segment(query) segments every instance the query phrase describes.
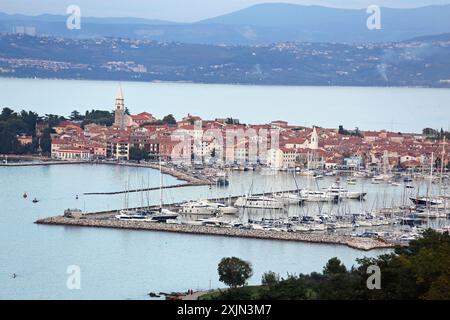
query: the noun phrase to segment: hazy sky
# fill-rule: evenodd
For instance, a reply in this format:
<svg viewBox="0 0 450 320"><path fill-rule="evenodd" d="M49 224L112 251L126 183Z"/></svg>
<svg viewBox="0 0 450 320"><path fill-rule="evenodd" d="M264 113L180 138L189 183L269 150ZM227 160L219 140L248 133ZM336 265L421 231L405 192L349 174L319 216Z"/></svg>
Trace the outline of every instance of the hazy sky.
<svg viewBox="0 0 450 320"><path fill-rule="evenodd" d="M119 0L0 0L0 11L8 13L18 13L34 15L45 13L60 14L64 14L68 5L75 4L79 6L84 16L115 17L122 17L127 16L188 22L211 17L241 9L255 4L267 2L282 2L302 4L312 4L348 8L362 8L373 4L390 7L413 7L437 4L449 4L450 0L284 0L280 1L274 0Z"/></svg>

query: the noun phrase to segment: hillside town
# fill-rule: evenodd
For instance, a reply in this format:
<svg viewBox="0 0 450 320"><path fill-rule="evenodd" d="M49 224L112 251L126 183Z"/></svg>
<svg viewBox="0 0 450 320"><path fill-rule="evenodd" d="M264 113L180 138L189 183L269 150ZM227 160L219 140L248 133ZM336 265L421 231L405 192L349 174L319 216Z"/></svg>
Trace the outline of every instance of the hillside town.
<svg viewBox="0 0 450 320"><path fill-rule="evenodd" d="M314 167L322 169L351 168L366 169L383 167L409 169L429 168L431 157L439 162L445 149L444 166L449 165L450 151L440 140L430 138L423 134L411 134L383 131L339 132L344 129L310 128L293 125L285 121L279 120L266 124L240 124L237 119L222 119L206 120L190 114L175 123L159 123L151 113L145 112L134 115L127 115L122 89L119 88L116 98L114 124L110 126L91 124L83 126L77 121L64 121L55 126L51 142L51 158L62 160L135 160L130 153L133 149L142 151L151 158L160 156L165 160L192 162L193 161L205 164L234 165L241 166L264 165L281 170L305 167L309 155L314 155ZM21 143L27 143L27 136L18 138Z"/></svg>
<svg viewBox="0 0 450 320"><path fill-rule="evenodd" d="M0 34L0 74L4 77L79 79L137 81L176 81L198 83L225 83L286 85L351 86L392 86L449 87L449 79L442 66L448 58L450 41L447 36L424 38L402 42L393 42L346 44L306 42L277 42L269 44L245 46L225 45L204 45L122 38L104 38L88 39L30 35L25 30L11 34ZM45 57L37 53L45 51ZM309 67L305 69L305 62Z"/></svg>

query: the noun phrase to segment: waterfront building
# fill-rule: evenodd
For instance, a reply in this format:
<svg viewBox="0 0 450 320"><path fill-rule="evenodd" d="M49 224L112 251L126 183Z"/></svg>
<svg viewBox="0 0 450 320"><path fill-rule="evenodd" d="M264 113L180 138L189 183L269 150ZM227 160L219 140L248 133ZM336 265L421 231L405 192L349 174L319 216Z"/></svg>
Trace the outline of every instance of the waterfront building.
<svg viewBox="0 0 450 320"><path fill-rule="evenodd" d="M92 154L90 150L86 149L61 149L54 153L54 158L61 160L70 160L74 161L79 160L83 160L83 161L92 159Z"/></svg>
<svg viewBox="0 0 450 320"><path fill-rule="evenodd" d="M107 154L108 158L113 158L119 160L129 160L130 143L129 142L128 138L123 137L119 137L117 138L113 138L108 141L107 146Z"/></svg>
<svg viewBox="0 0 450 320"><path fill-rule="evenodd" d="M344 158L343 163L344 161L344 166L346 166L348 168L359 169L363 167L364 166L364 162L362 157L356 156L351 156L353 157L348 157Z"/></svg>

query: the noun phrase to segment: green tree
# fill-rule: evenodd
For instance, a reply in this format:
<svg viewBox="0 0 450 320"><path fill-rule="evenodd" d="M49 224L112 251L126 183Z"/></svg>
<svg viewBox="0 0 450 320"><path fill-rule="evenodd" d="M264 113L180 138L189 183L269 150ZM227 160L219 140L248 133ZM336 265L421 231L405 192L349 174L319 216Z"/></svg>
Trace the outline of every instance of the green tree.
<svg viewBox="0 0 450 320"><path fill-rule="evenodd" d="M129 158L130 160L139 161L149 158L147 152L143 149L136 147L132 146L134 147L130 147L129 154Z"/></svg>
<svg viewBox="0 0 450 320"><path fill-rule="evenodd" d="M51 152L51 134L53 131L53 129L49 127L44 129L43 136L41 140L41 148L43 153L48 154Z"/></svg>
<svg viewBox="0 0 450 320"><path fill-rule="evenodd" d="M34 136L35 136L35 133L36 123L41 120L41 117L36 113L35 112L22 110L20 114L20 117L24 123L26 129L24 133Z"/></svg>
<svg viewBox="0 0 450 320"><path fill-rule="evenodd" d="M48 123L49 127L51 128L56 126L63 121L67 120L65 117L57 115L51 114L46 114L44 118L44 122Z"/></svg>
<svg viewBox="0 0 450 320"><path fill-rule="evenodd" d="M3 107L2 113L0 115L0 121L5 121L10 119L13 118L17 117L17 114L11 109L7 107L5 107L4 109Z"/></svg>
<svg viewBox="0 0 450 320"><path fill-rule="evenodd" d="M422 131L423 135L432 136L436 136L438 132L434 129L430 128L424 128Z"/></svg>
<svg viewBox="0 0 450 320"><path fill-rule="evenodd" d="M219 262L218 268L219 280L225 284L232 288L236 288L245 285L248 279L252 276L253 272L251 264L238 258L234 257L224 258Z"/></svg>
<svg viewBox="0 0 450 320"><path fill-rule="evenodd" d="M264 273L262 277L261 284L264 286L273 286L279 283L280 282L280 278L279 274L275 274L277 273L271 271Z"/></svg>
<svg viewBox="0 0 450 320"><path fill-rule="evenodd" d="M162 119L162 121L164 124L168 124L171 125L176 124L176 120L174 116L172 115L174 114L170 114L166 116Z"/></svg>
<svg viewBox="0 0 450 320"><path fill-rule="evenodd" d="M346 266L341 263L341 262L338 258L334 257L329 260L323 270L323 274L326 275L330 275L343 274L347 272Z"/></svg>
<svg viewBox="0 0 450 320"><path fill-rule="evenodd" d="M83 121L85 117L81 115L79 111L73 110L75 111L72 111L70 116L70 120L75 121Z"/></svg>

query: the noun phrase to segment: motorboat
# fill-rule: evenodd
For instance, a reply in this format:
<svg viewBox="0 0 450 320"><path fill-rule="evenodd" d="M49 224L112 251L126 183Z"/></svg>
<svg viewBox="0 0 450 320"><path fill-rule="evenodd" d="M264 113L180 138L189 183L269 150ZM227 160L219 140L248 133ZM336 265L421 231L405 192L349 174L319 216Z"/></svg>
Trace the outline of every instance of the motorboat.
<svg viewBox="0 0 450 320"><path fill-rule="evenodd" d="M346 199L356 199L360 200L364 198L364 197L368 194L364 192L360 192L348 191L350 190L344 188L337 185L332 185L331 187L321 189L323 190L330 194L334 196L338 196L339 198Z"/></svg>
<svg viewBox="0 0 450 320"><path fill-rule="evenodd" d="M152 211L150 211L146 214L150 217L152 221L163 222L167 222L168 220L172 220L176 219L180 215L176 212L172 211L168 209L160 208L160 209Z"/></svg>
<svg viewBox="0 0 450 320"><path fill-rule="evenodd" d="M339 200L339 196L330 193L325 191L317 191L304 189L300 191L300 196L308 202L322 202L337 201Z"/></svg>
<svg viewBox="0 0 450 320"><path fill-rule="evenodd" d="M297 194L291 193L276 193L275 195L274 193L274 198L283 202L289 205L298 205L302 204L305 200L304 198Z"/></svg>
<svg viewBox="0 0 450 320"><path fill-rule="evenodd" d="M410 199L416 206L427 207L442 207L442 208L446 206L446 200L441 197L418 197L414 198L410 198Z"/></svg>
<svg viewBox="0 0 450 320"><path fill-rule="evenodd" d="M135 210L120 210L119 215L116 215L115 218L122 221L144 221L149 222L153 220L147 215L149 214L145 211Z"/></svg>
<svg viewBox="0 0 450 320"><path fill-rule="evenodd" d="M231 215L235 214L239 212L238 208L232 206L228 206L223 203L218 202L204 201L206 203L211 207L217 209L217 210L219 213L227 215L227 214Z"/></svg>
<svg viewBox="0 0 450 320"><path fill-rule="evenodd" d="M277 199L271 197L263 196L244 196L238 198L235 203L236 208L237 207L253 208L266 209L283 209L285 204L281 201Z"/></svg>
<svg viewBox="0 0 450 320"><path fill-rule="evenodd" d="M212 215L214 216L219 214L220 212L217 207L215 207L211 206L209 202L205 201L191 201L181 205L181 213L184 214L206 215Z"/></svg>
<svg viewBox="0 0 450 320"><path fill-rule="evenodd" d="M383 182L387 182L391 180L392 178L392 176L387 174L383 174L375 176L372 179L372 183L374 184L378 184Z"/></svg>

